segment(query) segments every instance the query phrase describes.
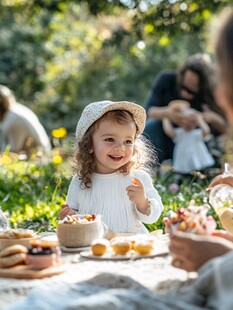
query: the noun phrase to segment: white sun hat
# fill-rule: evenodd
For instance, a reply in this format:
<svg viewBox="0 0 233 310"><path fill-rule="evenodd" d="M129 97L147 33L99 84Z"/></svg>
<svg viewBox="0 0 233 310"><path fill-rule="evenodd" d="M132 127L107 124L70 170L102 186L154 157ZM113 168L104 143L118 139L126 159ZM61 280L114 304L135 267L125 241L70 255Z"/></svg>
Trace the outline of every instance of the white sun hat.
<svg viewBox="0 0 233 310"><path fill-rule="evenodd" d="M123 110L127 111L131 113L136 124L138 128L139 134L142 133L145 127L146 115L145 109L141 106L132 102L124 101L114 102L105 100L107 101L100 101L91 103L85 107L78 122L76 129L76 137L79 143L90 126L101 117L106 113L113 110Z"/></svg>

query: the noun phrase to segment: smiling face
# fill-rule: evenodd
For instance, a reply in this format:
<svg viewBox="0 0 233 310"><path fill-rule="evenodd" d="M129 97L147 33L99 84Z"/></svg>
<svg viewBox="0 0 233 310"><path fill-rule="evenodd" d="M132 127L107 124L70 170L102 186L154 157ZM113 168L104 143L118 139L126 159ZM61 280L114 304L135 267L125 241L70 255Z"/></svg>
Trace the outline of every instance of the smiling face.
<svg viewBox="0 0 233 310"><path fill-rule="evenodd" d="M117 171L123 166L127 164L131 159L133 155L134 149L134 143L137 129L134 120L129 114L127 119L120 121L114 118L110 117L105 117L98 122L95 126L95 130L92 137L93 146L90 150L90 153L93 153L96 161L96 167L95 172L99 173L104 174L112 173Z"/></svg>

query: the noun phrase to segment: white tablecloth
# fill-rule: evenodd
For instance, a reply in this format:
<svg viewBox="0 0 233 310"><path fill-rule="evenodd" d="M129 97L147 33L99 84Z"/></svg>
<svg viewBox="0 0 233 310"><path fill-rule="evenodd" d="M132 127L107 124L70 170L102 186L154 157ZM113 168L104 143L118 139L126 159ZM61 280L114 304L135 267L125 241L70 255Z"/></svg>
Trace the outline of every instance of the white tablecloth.
<svg viewBox="0 0 233 310"><path fill-rule="evenodd" d="M87 280L101 273L113 273L119 275L129 276L144 286L152 290L158 290L165 289L171 285L180 285L180 282L186 281L194 276L195 278L195 274L190 274L182 270L177 269L171 266L171 257L168 255L160 256L152 258L144 258L136 260L116 261L85 259L78 254L62 253L62 259L65 263L65 273L48 278L32 280L24 279L20 279L0 278L0 309L5 309L14 302L26 295L32 288L44 283L48 285L53 282L56 281L68 283L74 283Z"/></svg>

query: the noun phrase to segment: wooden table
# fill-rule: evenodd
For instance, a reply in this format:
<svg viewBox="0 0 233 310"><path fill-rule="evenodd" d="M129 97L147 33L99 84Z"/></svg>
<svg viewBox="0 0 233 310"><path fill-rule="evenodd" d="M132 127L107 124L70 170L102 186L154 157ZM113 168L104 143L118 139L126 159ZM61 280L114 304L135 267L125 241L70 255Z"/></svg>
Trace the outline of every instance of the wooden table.
<svg viewBox="0 0 233 310"><path fill-rule="evenodd" d="M65 263L65 272L50 278L38 279L34 280L18 279L0 278L0 309L5 309L14 302L15 302L24 295L25 297L32 288L44 282L48 283L50 281L63 281L66 283L74 283L87 280L101 273L106 272L122 275L129 276L151 290L158 290L163 289L170 285L172 281L173 284L188 280L191 275L182 270L177 269L171 266L171 258L169 254L152 258L145 258L134 260L99 260L85 259L78 254L62 253L62 259Z"/></svg>

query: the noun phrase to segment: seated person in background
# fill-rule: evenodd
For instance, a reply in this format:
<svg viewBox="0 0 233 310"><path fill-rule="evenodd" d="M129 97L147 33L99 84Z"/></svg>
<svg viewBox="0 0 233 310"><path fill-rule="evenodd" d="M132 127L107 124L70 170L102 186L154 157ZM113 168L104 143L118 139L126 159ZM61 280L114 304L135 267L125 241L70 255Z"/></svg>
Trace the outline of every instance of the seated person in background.
<svg viewBox="0 0 233 310"><path fill-rule="evenodd" d="M224 265L228 258L225 254L229 252L233 253L233 213L230 209L232 208L233 194L233 177L229 172L229 175L225 173L214 178L214 179L209 186L210 196L212 191L219 187L220 190L225 190L224 196L221 196L223 200L225 196L225 203L230 203L229 210L228 221L226 226L226 217L223 222L222 219L224 212L217 211L220 216L220 220L227 231L217 231L211 236L198 236L191 234L182 233L182 232L171 234L171 241L170 250L173 257L172 264L176 267L184 269L188 271L197 271L205 263L209 260L218 256L222 256L221 265L219 264L219 270L218 279L222 278L224 282L219 282L219 285L223 285L227 283L227 274L231 284L232 282L232 271L229 265ZM233 80L233 9L231 8L227 15L220 19L224 21L218 35L216 45L216 52L219 69L219 84L216 93L217 101L224 111L232 127L233 123L233 87L232 89ZM212 206L214 203L214 194L211 199L212 201ZM229 293L232 301L232 289ZM215 199L219 199L219 192L216 196ZM230 307L226 309L232 309L232 302ZM224 208L224 202L222 199L222 205ZM222 265L222 271L220 268Z"/></svg>
<svg viewBox="0 0 233 310"><path fill-rule="evenodd" d="M213 94L213 87L215 74L209 56L205 54L197 54L190 57L180 69L178 72L163 72L159 74L148 96L147 101L145 106L148 118L144 132L145 136L149 138L154 145L158 153L159 163L167 159L172 159L174 144L172 140L165 133L163 129L162 122L163 118L168 118L171 122L180 127L182 122L190 123L190 115L184 115L179 112L174 113L169 103L174 100L181 99L188 101L192 109L194 109L202 113L203 118L210 127L211 133L215 136L225 133L226 127L226 122L219 109L215 102Z"/></svg>
<svg viewBox="0 0 233 310"><path fill-rule="evenodd" d="M190 108L190 104L186 101L180 100L176 100L169 103L169 105L174 112L174 113L179 112L190 116L190 122L188 123L184 122L183 124L181 121L181 127L174 127L172 123L169 118L164 118L162 122L164 131L167 135L169 137L174 141L175 145L173 155L173 160L172 164L175 172L183 174L188 174L194 171L201 170L210 167L214 165L214 160L207 147L204 141L205 137L209 136L210 130L208 125L205 121L201 113L197 111ZM191 119L192 115L193 119Z"/></svg>
<svg viewBox="0 0 233 310"><path fill-rule="evenodd" d="M29 156L33 150L39 150L47 152L51 149L49 138L44 128L35 113L27 107L17 102L11 90L7 87L3 85L0 85L0 127L3 141L1 141L1 151L4 151L7 145L11 146L9 151L17 153L24 152Z"/></svg>

